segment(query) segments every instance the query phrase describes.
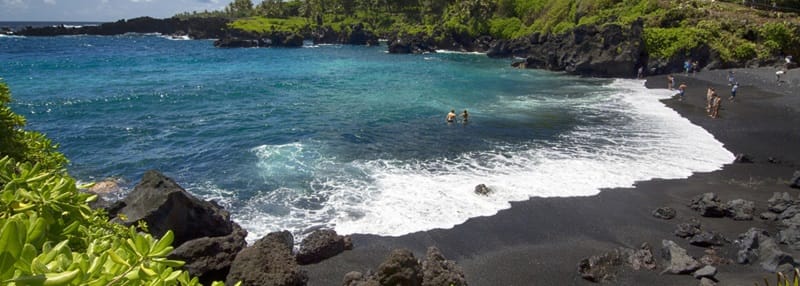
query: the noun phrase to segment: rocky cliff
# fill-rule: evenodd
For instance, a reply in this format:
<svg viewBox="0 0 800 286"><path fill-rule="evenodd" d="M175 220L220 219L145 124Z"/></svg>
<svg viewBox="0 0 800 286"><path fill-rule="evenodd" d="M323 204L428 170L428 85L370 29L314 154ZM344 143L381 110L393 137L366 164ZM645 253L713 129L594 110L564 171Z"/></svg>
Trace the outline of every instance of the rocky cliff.
<svg viewBox="0 0 800 286"><path fill-rule="evenodd" d="M188 20L184 20L176 18L158 19L147 17L141 17L132 19L106 23L96 26L72 27L59 26L41 27L28 27L14 33L18 35L31 36L87 35L116 35L128 33L159 33L167 35L187 35L193 39L203 39L220 38L228 33L227 19L221 18L193 18Z"/></svg>

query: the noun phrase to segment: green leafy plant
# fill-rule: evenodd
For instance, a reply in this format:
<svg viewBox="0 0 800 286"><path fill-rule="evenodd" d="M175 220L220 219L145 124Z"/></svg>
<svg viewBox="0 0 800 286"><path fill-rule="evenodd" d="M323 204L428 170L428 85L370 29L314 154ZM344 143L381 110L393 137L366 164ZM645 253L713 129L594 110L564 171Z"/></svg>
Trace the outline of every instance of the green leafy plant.
<svg viewBox="0 0 800 286"><path fill-rule="evenodd" d="M139 232L136 227L127 228L110 222L104 211L91 209L88 204L98 197L80 191L74 179L63 170L63 164L66 160L43 135L21 129L25 118L12 112L5 104L11 100L7 86L0 84L0 98L3 104L0 109L0 130L13 137L5 141L13 144L0 146L3 153L0 157L0 247L0 285L200 285L198 279L179 269L185 262L165 258L172 250L173 233L169 230L161 239L155 239L149 234ZM9 153L8 146L19 148ZM223 285L218 281L213 285Z"/></svg>
<svg viewBox="0 0 800 286"><path fill-rule="evenodd" d="M776 272L776 281L775 286L796 286L800 285L800 269L795 268L793 272L794 274L792 279L790 279L784 274L780 272ZM768 278L764 278L764 285L769 286L770 284ZM753 283L757 286L759 286L759 283Z"/></svg>
<svg viewBox="0 0 800 286"><path fill-rule="evenodd" d="M6 84L0 81L0 157L5 156L9 156L18 161L37 162L44 168L54 170L62 170L68 161L65 156L57 151L58 145L53 143L42 134L34 131L26 131L22 129L26 123L25 118L19 115L14 113L8 105L11 101L11 92Z"/></svg>

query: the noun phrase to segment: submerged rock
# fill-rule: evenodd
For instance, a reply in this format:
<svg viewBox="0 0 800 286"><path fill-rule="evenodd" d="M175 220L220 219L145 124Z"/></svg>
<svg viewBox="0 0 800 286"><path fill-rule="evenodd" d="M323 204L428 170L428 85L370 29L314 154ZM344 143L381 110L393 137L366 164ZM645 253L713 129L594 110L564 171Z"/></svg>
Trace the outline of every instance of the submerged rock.
<svg viewBox="0 0 800 286"><path fill-rule="evenodd" d="M487 196L493 192L493 190L489 188L484 184L480 184L475 187L474 192L479 195L482 195Z"/></svg>

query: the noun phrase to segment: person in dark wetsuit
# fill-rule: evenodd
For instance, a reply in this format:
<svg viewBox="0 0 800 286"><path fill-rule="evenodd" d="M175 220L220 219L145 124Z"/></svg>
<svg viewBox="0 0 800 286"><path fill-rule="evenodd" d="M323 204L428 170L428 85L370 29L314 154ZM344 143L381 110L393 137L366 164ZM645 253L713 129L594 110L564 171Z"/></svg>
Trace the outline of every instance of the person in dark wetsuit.
<svg viewBox="0 0 800 286"><path fill-rule="evenodd" d="M462 114L463 121L464 123L468 122L469 115L466 109L465 109Z"/></svg>

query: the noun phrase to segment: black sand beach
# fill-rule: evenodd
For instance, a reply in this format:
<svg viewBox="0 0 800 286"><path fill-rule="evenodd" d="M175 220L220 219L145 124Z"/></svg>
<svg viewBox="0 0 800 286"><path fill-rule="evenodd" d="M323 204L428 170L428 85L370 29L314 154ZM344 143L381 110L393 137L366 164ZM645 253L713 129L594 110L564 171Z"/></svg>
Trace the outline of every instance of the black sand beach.
<svg viewBox="0 0 800 286"><path fill-rule="evenodd" d="M775 81L774 68L735 69L741 87L735 102L728 101L727 70L703 71L693 76L676 75L676 85L683 81L688 85L687 100L668 99L664 103L714 135L734 154L745 153L753 158L754 163L732 163L715 172L695 174L688 179L656 180L636 183L636 187L604 190L597 196L564 198L533 198L527 201L512 203L512 207L490 217L473 218L451 229L420 232L397 237L381 237L369 235L353 235L354 249L314 265L304 266L309 275L309 285L340 285L346 272L375 270L393 248L407 248L412 250L417 258L423 258L427 247L436 245L448 259L454 260L464 269L469 285L595 285L581 278L577 271L581 259L620 247L636 248L647 242L653 249L658 267L655 271L623 269L611 285L698 285L700 281L689 275L658 274L664 269L664 259L660 257L661 241L665 239L674 241L696 258L702 257L704 250L673 234L676 224L695 218L700 220L704 229L721 233L730 241L718 249L719 256L734 260L731 264L717 265L719 285L752 285L767 276L774 283L774 275L763 270L757 264L743 265L735 263L738 248L732 241L752 227L765 228L774 237L779 222L759 220L758 214L766 211L768 199L776 192L787 192L796 198L800 190L788 187L794 171L800 169L800 91L800 69L791 70L782 77L783 81L779 87ZM687 206L692 198L707 192L716 192L723 202L739 198L756 202L756 218L751 221L735 221L729 218L704 218ZM720 118L712 119L705 114L705 92L709 85L716 88L724 99ZM663 206L675 208L677 215L673 220L664 220L653 217L650 211ZM666 76L648 77L647 86L653 88L666 88ZM781 244L781 249L798 258L800 253Z"/></svg>

